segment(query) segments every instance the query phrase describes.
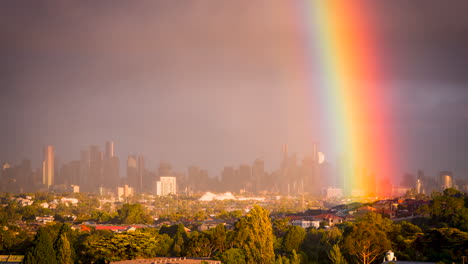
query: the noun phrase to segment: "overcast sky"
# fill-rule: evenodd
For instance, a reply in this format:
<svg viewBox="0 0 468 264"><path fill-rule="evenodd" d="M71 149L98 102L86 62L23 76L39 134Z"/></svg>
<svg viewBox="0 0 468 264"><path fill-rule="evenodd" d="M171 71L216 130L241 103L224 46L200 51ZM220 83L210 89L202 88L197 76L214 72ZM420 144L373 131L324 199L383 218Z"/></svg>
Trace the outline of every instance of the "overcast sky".
<svg viewBox="0 0 468 264"><path fill-rule="evenodd" d="M37 167L42 157L42 147L47 144L55 145L57 156L64 162L79 158L79 151L95 143L103 146L106 140L114 140L117 154L123 162L129 153L145 155L149 168L154 169L160 161L169 161L180 171L189 165L197 165L209 169L211 175L218 175L223 166L250 163L256 158L264 158L268 169L278 168L282 144L288 143L290 150L302 157L310 152L312 142L318 142L329 161L335 163L335 154L328 150L319 119L311 106L320 103L292 78L301 65L294 65L298 52L297 6L280 0L200 1L0 1L0 111L2 118L0 133L0 162L9 161L15 163L26 157ZM392 126L397 132L396 144L402 173L423 169L432 174L440 170L454 170L455 176L468 175L468 7L468 1L388 0L355 3L370 5L376 22L372 27L378 40L383 78L375 84L389 88L392 104Z"/></svg>

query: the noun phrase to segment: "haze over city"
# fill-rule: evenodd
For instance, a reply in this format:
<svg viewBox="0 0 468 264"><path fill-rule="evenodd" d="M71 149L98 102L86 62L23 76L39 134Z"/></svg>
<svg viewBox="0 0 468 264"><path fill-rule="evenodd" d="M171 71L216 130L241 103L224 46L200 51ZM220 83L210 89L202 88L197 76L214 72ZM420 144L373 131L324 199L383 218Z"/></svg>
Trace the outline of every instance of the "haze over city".
<svg viewBox="0 0 468 264"><path fill-rule="evenodd" d="M79 151L93 145L103 145L108 139L115 142L116 155L124 162L129 154L144 155L148 168L156 169L160 161L168 161L180 172L192 164L208 169L210 176L218 176L224 166L236 166L262 158L270 171L278 168L282 158L281 149L283 144L288 144L290 152L302 157L311 154L314 141L330 163L335 164L338 155L325 124L332 117L321 108L320 86L313 86L300 78L305 54L300 51L305 42L300 22L308 19L301 17L298 6L280 1L142 1L22 2L13 1L0 3L0 110L3 114L0 132L0 162L20 163L23 158L31 159L34 167L41 167L43 147L50 144L56 148L56 157L64 163L79 158ZM386 104L392 113L391 120L385 120L395 136L391 143L397 153L395 163L399 177L404 173L422 169L433 176L442 170L452 170L456 178L468 176L468 95L466 70L468 66L468 17L464 14L468 7L467 1L455 1L450 5L438 1L389 1L365 4L376 24L369 26L378 44L379 77L363 81L387 91ZM321 73L309 72L311 80Z"/></svg>

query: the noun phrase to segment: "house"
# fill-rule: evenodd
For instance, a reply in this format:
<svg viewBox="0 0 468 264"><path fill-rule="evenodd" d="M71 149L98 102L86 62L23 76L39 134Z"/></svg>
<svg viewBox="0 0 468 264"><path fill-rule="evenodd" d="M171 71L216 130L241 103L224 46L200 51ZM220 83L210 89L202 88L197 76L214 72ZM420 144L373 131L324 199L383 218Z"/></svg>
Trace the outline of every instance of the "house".
<svg viewBox="0 0 468 264"><path fill-rule="evenodd" d="M225 226L229 229L228 225L229 226L232 226L221 220L206 220L199 226L197 227L198 231L205 231L216 227L221 224Z"/></svg>
<svg viewBox="0 0 468 264"><path fill-rule="evenodd" d="M365 214L371 212L376 212L377 210L376 208L369 206L364 206L360 207L356 209L358 214Z"/></svg>
<svg viewBox="0 0 468 264"><path fill-rule="evenodd" d="M38 222L45 224L51 222L52 222L56 219L52 216L36 216L35 219Z"/></svg>
<svg viewBox="0 0 468 264"><path fill-rule="evenodd" d="M323 214L312 217L314 220L327 223L328 226L332 226L343 222L343 218L333 214Z"/></svg>
<svg viewBox="0 0 468 264"><path fill-rule="evenodd" d="M107 225L97 225L95 228L95 230L108 230L114 232L114 233L129 232L135 231L137 229L142 227L134 225L125 226Z"/></svg>
<svg viewBox="0 0 468 264"><path fill-rule="evenodd" d="M300 220L294 220L292 221L292 225L297 226L299 226L305 229L310 228L316 228L316 229L320 227L320 221L314 221L302 219Z"/></svg>

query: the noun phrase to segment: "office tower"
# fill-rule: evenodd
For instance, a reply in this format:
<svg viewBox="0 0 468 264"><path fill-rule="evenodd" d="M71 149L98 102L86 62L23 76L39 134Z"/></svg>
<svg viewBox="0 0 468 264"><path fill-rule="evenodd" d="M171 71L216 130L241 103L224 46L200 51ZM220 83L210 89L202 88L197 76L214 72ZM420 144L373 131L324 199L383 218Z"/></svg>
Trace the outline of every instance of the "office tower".
<svg viewBox="0 0 468 264"><path fill-rule="evenodd" d="M146 172L144 158L140 156L129 155L128 159L127 160L127 178L130 185L130 186L134 188L135 192L140 193L144 190L144 185L143 185Z"/></svg>
<svg viewBox="0 0 468 264"><path fill-rule="evenodd" d="M77 184L81 187L81 190L86 192L90 191L90 181L89 177L90 165L90 157L89 150L81 150L80 153L80 173L79 180Z"/></svg>
<svg viewBox="0 0 468 264"><path fill-rule="evenodd" d="M108 160L115 156L114 151L114 142L112 141L107 141L105 145L105 159Z"/></svg>
<svg viewBox="0 0 468 264"><path fill-rule="evenodd" d="M189 166L188 169L188 186L191 190L200 191L201 173L201 171L199 167L197 166ZM163 176L165 175L160 175Z"/></svg>
<svg viewBox="0 0 468 264"><path fill-rule="evenodd" d="M120 177L120 162L118 158L119 157L114 156L109 159L105 161L105 169L104 173L105 183L105 187L114 188L119 185Z"/></svg>
<svg viewBox="0 0 468 264"><path fill-rule="evenodd" d="M303 159L303 160L301 165L299 169L300 189L301 189L300 193L301 193L305 192L313 195L317 195L320 191L319 187L319 182L317 178L318 175L314 174L314 168L315 162L313 158L314 157L308 156Z"/></svg>
<svg viewBox="0 0 468 264"><path fill-rule="evenodd" d="M136 185L137 171L137 157L133 155L129 155L127 161L127 181L130 186L133 187Z"/></svg>
<svg viewBox="0 0 468 264"><path fill-rule="evenodd" d="M239 166L238 176L237 178L240 185L240 188L244 190L245 191L251 191L251 178L252 173L251 166L250 166L246 164L243 164Z"/></svg>
<svg viewBox="0 0 468 264"><path fill-rule="evenodd" d="M99 146L95 145L91 145L89 150L90 154L90 169L89 174L90 178L90 191L94 192L98 191L100 187L102 187L104 181L103 176L103 154L100 150Z"/></svg>
<svg viewBox="0 0 468 264"><path fill-rule="evenodd" d="M43 185L44 185L48 188L52 185L54 184L54 180L55 160L55 154L54 147L50 145L49 145L44 148L44 157L42 165L42 176L43 174L42 181Z"/></svg>
<svg viewBox="0 0 468 264"><path fill-rule="evenodd" d="M159 196L164 196L172 194L172 195L176 195L176 177L170 177L162 176L159 181L156 182L156 190L157 190L156 194Z"/></svg>
<svg viewBox="0 0 468 264"><path fill-rule="evenodd" d="M237 187L235 176L235 172L234 168L230 166L225 166L227 167L224 167L221 175L221 179L223 187L221 188L227 191L237 191L239 190L235 188Z"/></svg>
<svg viewBox="0 0 468 264"><path fill-rule="evenodd" d="M289 155L288 152L287 145L284 145L283 148L283 160L282 160L278 182L278 186L280 193L289 195L292 194L297 194L301 185L298 176L297 159L295 154Z"/></svg>
<svg viewBox="0 0 468 264"><path fill-rule="evenodd" d="M108 188L112 188L112 189L118 186L120 178L119 173L120 163L119 158L115 156L114 149L114 142L112 141L107 141L105 145L105 152L103 164L104 165L103 170L103 174L104 181L103 186Z"/></svg>
<svg viewBox="0 0 468 264"><path fill-rule="evenodd" d="M81 171L81 161L77 160L76 161L72 161L68 163L63 165L61 168L61 173L63 181L62 184L71 185L78 185L79 187L79 180Z"/></svg>
<svg viewBox="0 0 468 264"><path fill-rule="evenodd" d="M158 170L158 176L170 176L174 173L172 171L172 167L169 163L165 162L160 162L160 164Z"/></svg>
<svg viewBox="0 0 468 264"><path fill-rule="evenodd" d="M144 188L143 184L146 173L145 162L143 156L138 156L137 161L137 191L139 192L143 192Z"/></svg>
<svg viewBox="0 0 468 264"><path fill-rule="evenodd" d="M416 181L416 194L420 194L423 193L423 184L422 179L418 177Z"/></svg>
<svg viewBox="0 0 468 264"><path fill-rule="evenodd" d="M442 189L443 190L450 188L453 188L453 173L450 171L441 171L439 175L439 182Z"/></svg>
<svg viewBox="0 0 468 264"><path fill-rule="evenodd" d="M426 183L425 181L424 172L422 170L418 170L417 172L416 189L416 194L424 194L425 192L425 187Z"/></svg>
<svg viewBox="0 0 468 264"><path fill-rule="evenodd" d="M263 190L266 190L265 177L264 160L262 159L256 159L252 167L252 172L253 192L257 193Z"/></svg>

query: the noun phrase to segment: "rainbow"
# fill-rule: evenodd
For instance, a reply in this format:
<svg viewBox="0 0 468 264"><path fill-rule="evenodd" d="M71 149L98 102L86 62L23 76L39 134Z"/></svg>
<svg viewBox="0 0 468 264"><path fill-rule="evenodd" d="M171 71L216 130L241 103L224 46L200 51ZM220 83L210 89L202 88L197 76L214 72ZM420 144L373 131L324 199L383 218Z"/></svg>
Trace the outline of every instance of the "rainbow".
<svg viewBox="0 0 468 264"><path fill-rule="evenodd" d="M316 0L299 1L296 9L301 13L297 16L302 20L298 22L301 31L304 36L300 38L303 43L301 48L304 55L305 74L308 78L307 85L318 88L320 100L329 121L327 125L337 152L342 153L339 176L339 184L348 195L373 195L386 196L391 189L389 181L394 175L394 156L392 150L393 137L390 124L391 120L387 98L388 91L377 83L384 77L378 62L378 49L377 39L370 26L374 24L372 19L371 12L362 4L354 1Z"/></svg>

